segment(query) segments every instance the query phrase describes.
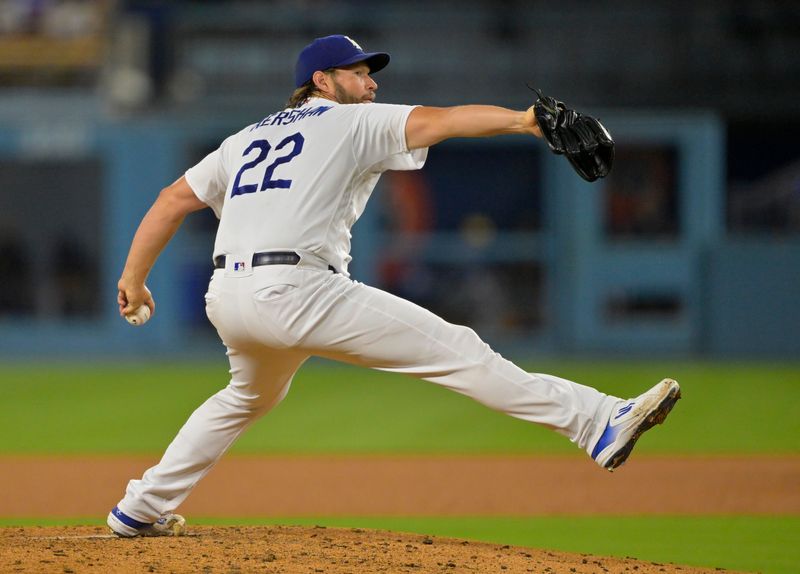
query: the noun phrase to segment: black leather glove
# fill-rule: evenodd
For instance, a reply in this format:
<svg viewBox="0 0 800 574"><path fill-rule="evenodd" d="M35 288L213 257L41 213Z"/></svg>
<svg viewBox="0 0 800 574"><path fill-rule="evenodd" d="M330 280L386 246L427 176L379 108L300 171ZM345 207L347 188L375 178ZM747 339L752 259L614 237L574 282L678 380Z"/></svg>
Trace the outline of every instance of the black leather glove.
<svg viewBox="0 0 800 574"><path fill-rule="evenodd" d="M587 181L591 182L604 177L610 172L614 157L614 142L606 128L595 118L568 108L561 102L551 97L545 96L537 90L539 97L534 104L534 113L545 140L553 153L565 156L578 174Z"/></svg>

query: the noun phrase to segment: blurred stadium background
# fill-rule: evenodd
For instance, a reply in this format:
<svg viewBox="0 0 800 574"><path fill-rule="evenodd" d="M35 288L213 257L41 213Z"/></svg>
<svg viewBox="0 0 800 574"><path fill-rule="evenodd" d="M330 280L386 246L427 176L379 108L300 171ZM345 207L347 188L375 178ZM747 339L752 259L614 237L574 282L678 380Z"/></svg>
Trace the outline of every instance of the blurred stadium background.
<svg viewBox="0 0 800 574"><path fill-rule="evenodd" d="M41 515L19 491L39 482L25 462L64 456L158 455L191 409L226 382L223 350L202 309L216 222L210 210L192 215L157 263L149 282L158 303L157 316L142 329L132 329L117 314L116 283L136 226L158 193L230 134L282 107L291 90L296 53L314 37L346 32L368 49L390 51L393 63L377 75L379 101L431 105L492 103L524 110L533 102L526 81L574 106L598 114L617 139L617 161L611 177L594 184L583 183L562 160L528 137L449 141L433 148L423 171L385 174L354 234L352 276L420 303L453 322L469 324L497 349L525 364L628 397L664 373L683 381L686 396L667 428L636 447L644 454L797 459L799 433L795 408L800 370L800 7L796 1L762 0L543 1L539 0L308 0L238 1L0 0L0 461L10 485L0 497L0 525L64 523L63 514ZM302 369L289 399L239 441L232 453L265 455L430 454L541 456L579 453L558 435L490 411L433 385L323 363ZM305 523L389 528L526 545L776 573L797 572L797 507L790 504L784 515L616 517L612 529L604 517L301 517ZM71 521L98 525L125 485L98 508L86 507ZM731 496L756 502L763 493L745 490ZM204 520L248 523L235 516L211 516ZM9 511L12 498L26 501L23 512ZM797 485L797 471L788 471L783 482ZM56 497L71 499L63 484Z"/></svg>
<svg viewBox="0 0 800 574"><path fill-rule="evenodd" d="M116 315L115 287L134 229L157 193L229 134L281 107L290 93L294 57L314 36L348 33L367 49L390 51L393 63L377 76L380 101L434 105L494 103L524 110L533 100L526 81L578 108L598 113L619 142L614 173L602 183L585 184L538 142L510 137L483 141L451 141L434 148L423 171L385 175L355 233L353 277L419 302L453 322L470 324L501 351L519 355L554 354L796 358L800 352L800 101L800 6L779 0L609 2L496 0L426 1L384 0L222 1L0 0L0 357L130 355L132 351L181 356L220 348L202 308L216 221L210 211L191 216L155 268L151 281L159 312L146 329L132 329Z"/></svg>

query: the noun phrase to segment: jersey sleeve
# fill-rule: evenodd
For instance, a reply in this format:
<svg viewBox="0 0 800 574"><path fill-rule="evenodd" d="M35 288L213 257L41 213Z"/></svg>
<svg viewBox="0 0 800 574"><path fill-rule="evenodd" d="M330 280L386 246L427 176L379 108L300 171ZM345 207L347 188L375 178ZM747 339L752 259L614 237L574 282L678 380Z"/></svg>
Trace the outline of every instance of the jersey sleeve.
<svg viewBox="0 0 800 574"><path fill-rule="evenodd" d="M409 170L420 169L424 164L427 157L427 148L408 150L405 137L405 128L408 117L415 106L370 103L372 104L358 104L358 112L354 126L353 144L356 161L361 169L380 172L387 170Z"/></svg>
<svg viewBox="0 0 800 574"><path fill-rule="evenodd" d="M228 139L218 149L208 154L205 158L185 172L185 179L197 197L204 203L211 207L218 219L221 214L229 178L224 159L224 147Z"/></svg>

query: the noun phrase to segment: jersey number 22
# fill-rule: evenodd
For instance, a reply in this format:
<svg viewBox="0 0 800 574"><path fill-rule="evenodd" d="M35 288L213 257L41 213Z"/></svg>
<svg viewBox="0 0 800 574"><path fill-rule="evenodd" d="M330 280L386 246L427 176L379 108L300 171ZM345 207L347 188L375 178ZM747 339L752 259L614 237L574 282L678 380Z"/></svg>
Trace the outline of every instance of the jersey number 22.
<svg viewBox="0 0 800 574"><path fill-rule="evenodd" d="M245 171L257 166L267 159L271 146L267 140L255 140L246 148L242 155L246 156L255 149L259 150L256 158L242 165L236 176L231 193L231 197L255 192L259 190L263 191L267 189L289 189L292 183L292 179L273 179L275 169L282 164L288 163L302 152L304 141L303 135L298 132L284 138L275 148L275 151L279 151L291 143L292 147L290 153L275 158L265 171L263 179L259 188L258 184L241 185L241 178Z"/></svg>

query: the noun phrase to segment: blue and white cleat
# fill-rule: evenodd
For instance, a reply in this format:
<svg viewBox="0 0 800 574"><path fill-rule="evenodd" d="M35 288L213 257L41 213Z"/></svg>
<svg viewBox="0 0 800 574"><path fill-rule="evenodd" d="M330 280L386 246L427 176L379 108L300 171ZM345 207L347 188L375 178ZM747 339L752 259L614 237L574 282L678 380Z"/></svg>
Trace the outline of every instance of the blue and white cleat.
<svg viewBox="0 0 800 574"><path fill-rule="evenodd" d="M592 451L591 457L602 467L612 471L625 463L640 436L655 425L663 422L681 395L679 384L671 379L664 379L651 389L635 398L619 402L612 411L604 431Z"/></svg>
<svg viewBox="0 0 800 574"><path fill-rule="evenodd" d="M115 507L109 514L107 520L107 524L114 534L120 537L128 538L140 536L144 537L163 536L181 536L185 534L186 526L186 522L183 516L172 513L168 513L161 517L154 523L146 523L138 521L120 511L118 507Z"/></svg>

